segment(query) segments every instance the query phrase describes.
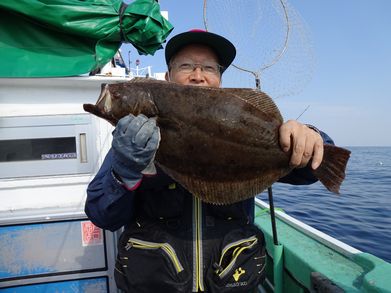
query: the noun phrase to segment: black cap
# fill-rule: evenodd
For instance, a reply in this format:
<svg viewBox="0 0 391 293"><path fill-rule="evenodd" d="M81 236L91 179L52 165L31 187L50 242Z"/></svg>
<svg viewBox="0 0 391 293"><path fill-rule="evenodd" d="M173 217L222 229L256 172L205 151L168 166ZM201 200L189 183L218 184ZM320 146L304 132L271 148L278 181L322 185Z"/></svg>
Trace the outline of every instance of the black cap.
<svg viewBox="0 0 391 293"><path fill-rule="evenodd" d="M236 50L234 45L230 41L223 37L219 35L202 30L198 29L194 29L187 32L182 33L175 36L168 41L165 50L165 54L166 64L168 65L172 57L182 48L187 45L194 44L202 44L207 46L211 48L216 54L218 56L220 65L224 67L224 71L231 64L234 59L236 55Z"/></svg>

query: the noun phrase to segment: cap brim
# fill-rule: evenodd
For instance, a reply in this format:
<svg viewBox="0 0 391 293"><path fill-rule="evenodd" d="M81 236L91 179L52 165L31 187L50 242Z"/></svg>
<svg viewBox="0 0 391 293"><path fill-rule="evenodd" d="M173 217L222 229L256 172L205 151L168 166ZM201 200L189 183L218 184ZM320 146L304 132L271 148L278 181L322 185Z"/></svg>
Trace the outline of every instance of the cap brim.
<svg viewBox="0 0 391 293"><path fill-rule="evenodd" d="M166 63L168 64L173 56L184 47L191 44L202 44L207 46L211 48L216 54L218 56L220 65L225 69L230 66L234 59L236 55L236 50L234 45L230 41L223 37L219 35L212 33L204 31L189 31L177 35L170 39L167 43L165 50L165 55Z"/></svg>

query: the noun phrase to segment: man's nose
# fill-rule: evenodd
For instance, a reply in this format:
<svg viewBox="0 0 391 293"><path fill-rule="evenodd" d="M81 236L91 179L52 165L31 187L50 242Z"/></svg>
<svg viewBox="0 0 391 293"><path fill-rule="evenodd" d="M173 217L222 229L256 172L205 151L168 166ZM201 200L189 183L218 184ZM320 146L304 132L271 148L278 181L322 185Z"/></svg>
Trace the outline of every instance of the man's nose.
<svg viewBox="0 0 391 293"><path fill-rule="evenodd" d="M190 80L193 82L199 83L203 83L205 81L203 72L202 71L201 67L197 66L193 71L190 76Z"/></svg>

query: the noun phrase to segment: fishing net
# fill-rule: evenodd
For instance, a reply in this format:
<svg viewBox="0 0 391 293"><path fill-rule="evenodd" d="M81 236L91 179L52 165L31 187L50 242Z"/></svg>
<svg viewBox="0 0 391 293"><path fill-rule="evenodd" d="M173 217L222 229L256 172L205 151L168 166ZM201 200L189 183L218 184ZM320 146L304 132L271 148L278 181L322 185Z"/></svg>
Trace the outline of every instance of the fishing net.
<svg viewBox="0 0 391 293"><path fill-rule="evenodd" d="M205 28L209 31L225 36L237 47L237 55L232 66L225 73L223 79L223 86L230 87L258 87L275 98L296 94L301 91L311 78L314 67L314 56L308 29L300 16L290 4L285 0L204 0L203 14ZM259 81L259 85L255 83L257 78Z"/></svg>

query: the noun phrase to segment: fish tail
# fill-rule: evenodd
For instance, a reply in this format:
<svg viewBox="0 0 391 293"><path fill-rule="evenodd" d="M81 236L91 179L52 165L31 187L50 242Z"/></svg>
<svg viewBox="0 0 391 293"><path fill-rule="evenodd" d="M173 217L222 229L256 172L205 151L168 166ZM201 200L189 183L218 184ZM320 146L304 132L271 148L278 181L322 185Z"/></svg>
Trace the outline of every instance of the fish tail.
<svg viewBox="0 0 391 293"><path fill-rule="evenodd" d="M324 144L324 155L323 160L321 164L317 169L313 171L314 174L319 180L329 191L339 194L339 190L342 183L345 177L345 172L348 161L351 153L349 150L329 144Z"/></svg>

